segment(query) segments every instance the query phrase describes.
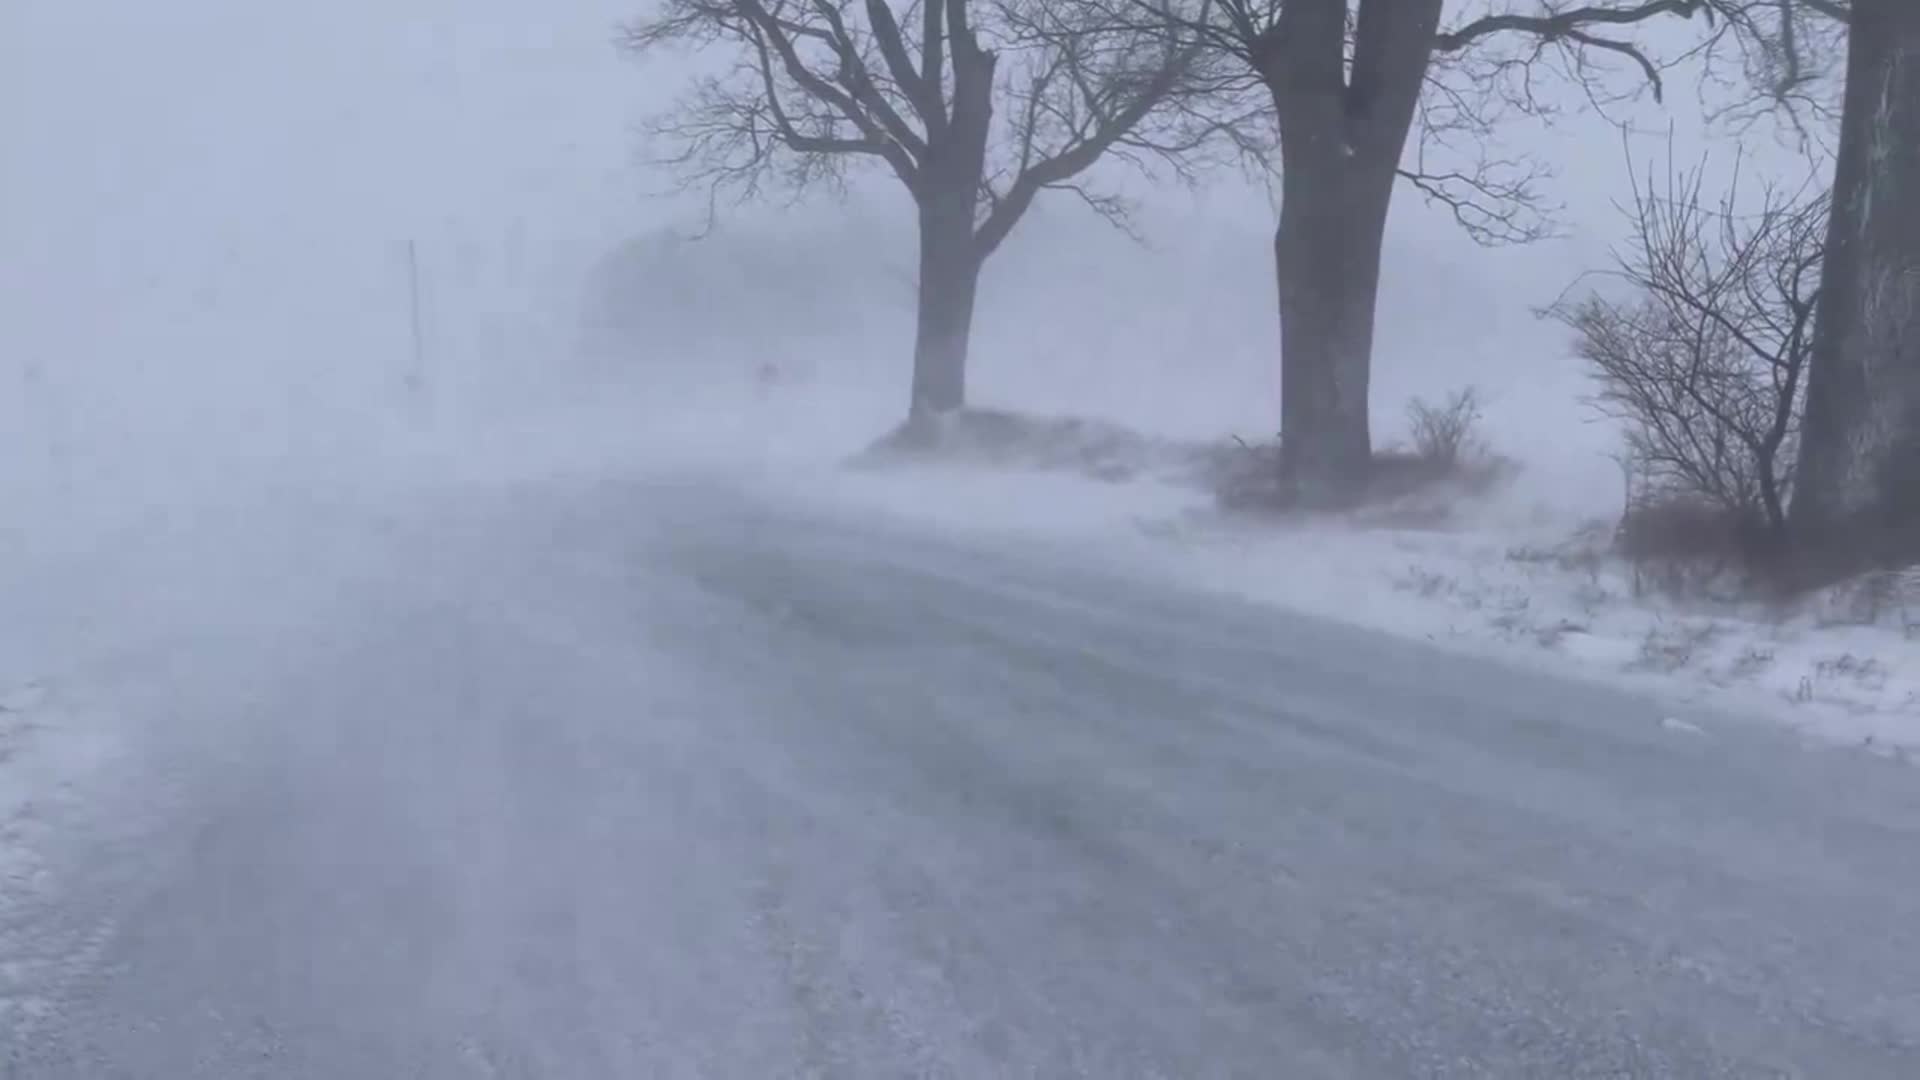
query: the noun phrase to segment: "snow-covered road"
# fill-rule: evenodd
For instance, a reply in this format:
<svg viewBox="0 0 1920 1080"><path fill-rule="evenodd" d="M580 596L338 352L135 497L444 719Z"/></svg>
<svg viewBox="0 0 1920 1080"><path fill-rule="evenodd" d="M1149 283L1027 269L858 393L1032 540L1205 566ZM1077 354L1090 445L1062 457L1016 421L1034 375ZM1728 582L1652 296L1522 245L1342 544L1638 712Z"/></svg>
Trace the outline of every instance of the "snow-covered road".
<svg viewBox="0 0 1920 1080"><path fill-rule="evenodd" d="M1920 1076L1920 781L1907 765L1854 752L1809 749L1763 725L1666 720L1647 702L1433 653L1417 645L1129 580L1011 545L982 547L697 483L581 481L442 500L372 523L340 510L326 527L288 529L276 558L195 570L257 600L204 605L204 625L123 663L111 697L140 734L108 800L135 810L132 823L78 830L9 916L14 1010L0 1053L7 1077L236 1077L1735 1076Z"/></svg>

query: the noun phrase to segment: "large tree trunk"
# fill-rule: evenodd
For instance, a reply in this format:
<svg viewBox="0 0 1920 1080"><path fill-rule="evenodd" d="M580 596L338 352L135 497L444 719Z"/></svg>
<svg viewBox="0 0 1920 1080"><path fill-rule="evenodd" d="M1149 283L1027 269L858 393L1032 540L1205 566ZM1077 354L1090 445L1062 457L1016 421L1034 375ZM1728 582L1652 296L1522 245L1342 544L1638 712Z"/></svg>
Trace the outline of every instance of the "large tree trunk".
<svg viewBox="0 0 1920 1080"><path fill-rule="evenodd" d="M1282 423L1284 458L1290 488L1308 503L1327 504L1362 494L1372 465L1369 411L1370 367L1384 228L1395 174L1390 163L1383 172L1377 165L1338 153L1329 155L1290 155L1285 165L1282 208L1274 242L1282 357Z"/></svg>
<svg viewBox="0 0 1920 1080"><path fill-rule="evenodd" d="M1920 197L1920 4L1912 0L1854 0L1843 122L1792 513L1799 537L1849 559L1882 559L1903 542L1910 557L1920 536Z"/></svg>
<svg viewBox="0 0 1920 1080"><path fill-rule="evenodd" d="M951 3L944 6L949 28L953 86L952 113L931 137L915 194L919 211L919 264L916 335L909 428L922 428L929 419L962 408L966 402L966 366L979 277L985 254L975 235L975 213L985 173L987 146L992 127L995 55L980 48L966 22L967 4Z"/></svg>
<svg viewBox="0 0 1920 1080"><path fill-rule="evenodd" d="M1399 165L1430 60L1443 0L1362 0L1355 21L1351 64L1347 59L1347 0L1289 0L1259 59L1260 73L1275 102L1281 137L1283 203L1274 243L1282 344L1282 437L1287 489L1306 504L1329 504L1364 495L1371 468L1369 404L1371 357L1384 232Z"/></svg>
<svg viewBox="0 0 1920 1080"><path fill-rule="evenodd" d="M972 193L969 189L963 196L929 200L922 205L919 217L920 251L917 305L917 323L912 382L911 418L917 422L963 407L966 401L966 366L981 263L974 244Z"/></svg>

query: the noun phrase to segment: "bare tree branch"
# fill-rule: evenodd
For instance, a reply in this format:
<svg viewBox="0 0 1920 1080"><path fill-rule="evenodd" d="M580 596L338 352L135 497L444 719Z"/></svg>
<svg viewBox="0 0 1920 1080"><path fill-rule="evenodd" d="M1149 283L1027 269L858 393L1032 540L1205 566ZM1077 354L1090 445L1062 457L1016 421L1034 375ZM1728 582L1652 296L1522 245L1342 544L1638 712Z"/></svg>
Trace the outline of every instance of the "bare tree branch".
<svg viewBox="0 0 1920 1080"><path fill-rule="evenodd" d="M1062 187L1114 222L1122 200L1087 187L1083 177L1102 159L1187 180L1213 165L1264 160L1272 139L1245 72L1205 48L1170 15L1174 3L1204 14L1214 0L1141 0L1140 17L1118 20L1098 4L1035 0L666 0L661 11L626 27L625 45L638 52L675 45L732 47L740 60L730 73L703 81L651 130L674 148L665 160L688 181L741 197L758 196L771 178L797 188L839 181L850 164L883 160L918 201L972 197L976 254L982 258L996 250L1042 190Z"/></svg>
<svg viewBox="0 0 1920 1080"><path fill-rule="evenodd" d="M1611 275L1628 287L1624 299L1595 293L1556 305L1548 313L1575 330L1578 352L1592 365L1599 388L1594 405L1624 423L1630 462L1643 499L1706 499L1776 547L1784 540L1802 396L1819 288L1827 205L1823 191L1765 188L1751 209L1740 201L1738 177L1714 203L1703 197L1705 168L1669 173L1663 191L1635 177L1631 207L1632 246L1617 255Z"/></svg>
<svg viewBox="0 0 1920 1080"><path fill-rule="evenodd" d="M1520 242L1552 233L1546 204L1537 187L1548 172L1534 163L1504 159L1489 150L1493 129L1512 113L1547 118L1556 106L1537 91L1537 80L1548 76L1577 86L1597 110L1649 88L1656 98L1664 96L1667 70L1680 58L1665 61L1634 39L1615 35L1660 18L1719 17L1724 6L1777 0L1598 0L1576 5L1560 0L1512 0L1509 8L1487 12L1431 36L1416 148L1400 169L1402 180L1451 209L1473 237L1487 243ZM1238 60L1276 85L1323 86L1346 99L1346 145L1366 145L1369 95L1388 66L1381 60L1380 43L1396 40L1386 31L1406 14L1396 3L1367 0L1354 9L1344 0L1218 0L1201 8L1168 9L1161 0L1115 0L1121 17L1174 22L1199 48ZM1636 79L1623 87L1596 58L1620 57L1631 63ZM1328 39L1344 39L1344 48L1327 48Z"/></svg>
<svg viewBox="0 0 1920 1080"><path fill-rule="evenodd" d="M1849 0L1712 0L1719 24L1694 53L1702 62L1702 87L1716 98L1732 102L1712 109L1715 116L1741 130L1765 119L1783 119L1806 142L1812 142L1837 120L1838 65L1845 52L1845 31L1851 17Z"/></svg>
<svg viewBox="0 0 1920 1080"><path fill-rule="evenodd" d="M1707 8L1708 0L1644 0L1623 6L1598 4L1556 11L1548 4L1540 14L1505 13L1483 16L1451 32L1443 32L1435 37L1434 48L1440 52L1455 52L1493 35L1515 33L1549 41L1585 32L1592 26L1632 26L1663 15L1689 17Z"/></svg>
<svg viewBox="0 0 1920 1080"><path fill-rule="evenodd" d="M885 0L866 0L865 6L872 32L895 84L900 86L916 112L930 132L937 132L947 121L946 109L937 77L931 82L922 71L916 69L908 54L905 36ZM923 52L923 64L935 71L937 58L945 51L939 48L939 36L930 38L934 45L933 57L929 58Z"/></svg>

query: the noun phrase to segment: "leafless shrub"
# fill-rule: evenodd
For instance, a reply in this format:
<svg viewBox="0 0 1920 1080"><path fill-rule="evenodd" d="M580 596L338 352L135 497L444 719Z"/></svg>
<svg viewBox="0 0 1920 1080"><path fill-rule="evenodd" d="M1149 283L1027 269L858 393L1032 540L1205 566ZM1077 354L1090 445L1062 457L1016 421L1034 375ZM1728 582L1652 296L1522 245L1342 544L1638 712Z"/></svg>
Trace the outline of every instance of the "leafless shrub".
<svg viewBox="0 0 1920 1080"><path fill-rule="evenodd" d="M1886 668L1876 659L1871 657L1861 658L1849 652L1815 662L1815 673L1818 678L1830 680L1847 679L1867 688L1877 689L1884 685L1888 674Z"/></svg>
<svg viewBox="0 0 1920 1080"><path fill-rule="evenodd" d="M1636 598L1654 594L1677 598L1728 601L1746 598L1762 577L1757 572L1771 568L1768 544L1749 518L1701 498L1687 495L1643 496L1630 494L1615 535L1615 549L1628 563L1632 593Z"/></svg>
<svg viewBox="0 0 1920 1080"><path fill-rule="evenodd" d="M1407 413L1414 449L1419 456L1437 463L1455 465L1483 449L1477 433L1482 415L1477 389L1468 387L1455 392L1437 405L1416 397L1408 404Z"/></svg>
<svg viewBox="0 0 1920 1080"><path fill-rule="evenodd" d="M1192 483L1206 483L1212 455L1203 449L1151 436L1109 422L1080 417L1034 415L999 409L973 407L946 412L925 422L906 422L854 457L850 464L863 468L929 463L1078 474L1100 481L1117 483L1149 477Z"/></svg>
<svg viewBox="0 0 1920 1080"><path fill-rule="evenodd" d="M1892 618L1910 638L1920 631L1920 566L1903 569L1876 570L1832 586L1826 593L1827 609L1819 620L1825 625L1875 626Z"/></svg>
<svg viewBox="0 0 1920 1080"><path fill-rule="evenodd" d="M1436 405L1415 397L1407 406L1411 448L1387 449L1374 454L1365 501L1390 513L1390 524L1439 525L1452 517L1462 499L1485 496L1513 474L1514 462L1493 452L1480 434L1481 410L1478 391L1470 387L1454 392Z"/></svg>
<svg viewBox="0 0 1920 1080"><path fill-rule="evenodd" d="M1274 512L1293 508L1294 504L1286 481L1280 440L1276 439L1254 443L1236 436L1229 445L1223 447L1212 476L1212 486L1217 501L1223 509L1235 511Z"/></svg>
<svg viewBox="0 0 1920 1080"><path fill-rule="evenodd" d="M1692 564L1716 564L1729 571L1746 561L1746 554L1756 542L1749 519L1705 499L1680 495L1636 495L1631 495L1615 535L1616 550L1632 562L1641 563L1659 559L1673 559Z"/></svg>
<svg viewBox="0 0 1920 1080"><path fill-rule="evenodd" d="M1597 410L1625 425L1629 496L1621 542L1629 555L1680 557L1732 555L1751 569L1784 549L1805 375L1811 347L1825 237L1826 195L1766 188L1754 209L1744 211L1736 182L1714 203L1703 198L1704 167L1679 174L1669 169L1664 190L1636 180L1629 214L1634 238L1608 275L1628 287L1620 299L1595 292L1551 307L1548 313L1575 331L1577 353L1590 364L1598 389L1591 401Z"/></svg>
<svg viewBox="0 0 1920 1080"><path fill-rule="evenodd" d="M1369 524L1393 527L1433 527L1451 517L1461 499L1486 495L1513 474L1514 462L1492 452L1478 431L1482 415L1478 391L1467 387L1434 404L1415 397L1406 407L1412 446L1377 450L1372 456L1366 482L1333 509L1366 511ZM1255 445L1238 439L1219 473L1216 491L1223 506L1233 509L1286 512L1304 508L1297 494L1288 483L1284 443L1279 439Z"/></svg>

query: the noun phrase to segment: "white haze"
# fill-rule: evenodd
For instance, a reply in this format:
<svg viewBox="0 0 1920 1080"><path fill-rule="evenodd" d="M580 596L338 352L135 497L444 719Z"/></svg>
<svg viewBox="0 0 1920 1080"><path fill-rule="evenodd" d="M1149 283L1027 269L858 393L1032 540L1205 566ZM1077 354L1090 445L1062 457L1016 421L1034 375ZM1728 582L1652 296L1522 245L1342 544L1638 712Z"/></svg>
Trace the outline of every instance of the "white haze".
<svg viewBox="0 0 1920 1080"><path fill-rule="evenodd" d="M639 123L678 93L693 61L629 59L614 49L614 25L636 9L619 0L556 5L520 0L366 0L298 6L199 0L162 5L15 0L0 13L0 233L8 246L0 302L0 480L12 569L157 514L271 488L343 488L429 458L471 475L526 468L563 446L815 459L857 447L899 416L905 396L913 235L899 195L876 176L842 199L723 209L722 227L699 243L670 242L702 224L700 199L658 197L669 179L644 165ZM982 403L1107 417L1158 432L1201 437L1270 435L1278 414L1270 252L1272 213L1264 191L1228 178L1199 194L1143 188L1142 245L1117 235L1065 197L1046 200L988 267L976 338L974 395ZM1559 329L1533 314L1616 240L1624 173L1618 135L1589 115L1549 132L1521 123L1508 138L1553 164L1566 238L1518 249L1483 251L1408 192L1394 212L1379 330L1375 404L1383 440L1395 437L1403 400L1475 383L1486 392L1493 440L1530 464L1527 494L1599 509L1616 495L1611 436L1577 404L1585 383ZM646 332L613 354L588 329L594 267L624 245L656 253L621 317ZM403 392L410 347L407 245L419 251L429 369L424 411ZM755 404L750 371L769 356L799 379ZM1697 132L1697 109L1678 93L1669 119ZM1642 124L1667 124L1667 111L1641 108Z"/></svg>
<svg viewBox="0 0 1920 1080"><path fill-rule="evenodd" d="M1059 986L1123 986L1103 971L1167 969L1094 933L1036 952L1032 929L1087 897L1137 893L1141 947L1167 945L1163 913L1199 894L1160 870L1196 857L1248 889L1267 885L1191 842L1202 825L1249 852L1272 820L1264 772L1226 793L1189 768L1270 745L1304 777L1321 766L1477 810L1426 832L1469 837L1496 816L1523 857L1644 817L1643 877L1696 855L1792 900L1818 878L1754 876L1775 848L1728 841L1714 813L1684 848L1661 818L1708 796L1637 804L1655 737L1679 743L1677 765L1734 748L1714 805L1765 804L1802 848L1900 813L1896 802L1832 803L1864 773L1789 769L1785 788L1747 786L1776 762L1692 707L1660 719L1553 684L1522 692L1409 650L1405 664L1275 623L1279 651L1205 644L1259 625L1225 605L1160 694L1106 676L1180 635L1107 631L1177 610L1153 591L1078 608L1129 574L1169 573L1199 609L1208 590L1613 680L1676 639L1698 659L1671 682L1758 715L1791 694L1844 738L1920 747L1920 669L1903 628L1769 627L1640 603L1620 567L1589 577L1509 557L1618 506L1613 433L1579 404L1587 385L1561 330L1533 315L1617 241L1625 176L1617 133L1593 115L1507 135L1554 166L1564 239L1490 252L1405 192L1390 224L1374 398L1380 440L1399 438L1404 400L1479 385L1492 444L1527 466L1510 501L1454 532L1185 529L1201 492L972 471L829 472L903 416L911 341L912 217L882 176L863 177L845 199L730 208L700 242L703 203L644 165L639 123L679 94L696 61L621 56L613 28L647 0L0 0L0 1030L164 1042L179 1066L284 1056L412 1045L472 1024L463 1052L523 1046L569 1075L620 1075L614 1044L727 1057L812 1042L816 1018L880 1019L919 1050L1002 1026L948 992L1003 957L1103 957L1069 982L1021 975L1004 1001L1039 1045L1084 1049L1046 1004ZM1137 245L1064 197L1045 199L987 268L972 370L980 404L1099 417L1177 438L1271 437L1279 411L1267 193L1227 179L1196 194L1144 187ZM1108 889L1108 848L1068 835L1067 874L988 923L952 914L995 907L974 881L1023 882L1056 851L1004 833L1028 821L972 813L1042 788L1095 793L1091 821L1146 791L1165 825L1122 837L1161 890ZM649 561L687 485L628 483L638 473L721 468L844 515L809 545L730 507L684 529L685 563ZM1216 963L1268 900L1222 891L1165 999L1209 1007L1196 1031L1154 999L1101 1017L1155 1015L1144 1036L1212 1053ZM1462 939L1382 937L1360 925L1361 957L1490 956L1490 1030L1518 1031L1510 973L1547 987L1573 968L1501 925ZM1403 832L1411 803L1371 799L1362 832L1396 835L1447 893L1488 854ZM1608 985L1624 986L1680 935L1725 948L1684 896L1648 917ZM1400 848L1353 863L1339 806L1300 819L1334 871L1329 913L1340 916L1342 877L1369 889ZM926 539L981 526L1052 554L982 590L973 553ZM1888 921L1868 878L1843 874L1834 908L1788 912L1814 955L1822 928ZM1832 1031L1872 1031L1898 973L1829 980L1862 1004ZM1687 161L1704 149L1696 108L1677 79L1671 108L1635 111L1650 132L1676 121ZM957 617L839 672L860 642L951 604ZM849 966L797 995L793 961L822 941L848 944ZM420 266L426 393L410 395L409 248ZM979 711L957 766L944 733L896 734L925 704L942 723ZM1405 964L1386 964L1382 1030L1404 1047ZM928 962L979 929L995 944L947 982ZM98 1030L59 1012L68 985L103 990ZM1399 716L1435 683L1460 731ZM1116 573L1038 589L1054 567L1098 565ZM1724 675L1762 653L1777 663L1730 695ZM932 851L932 876L901 878L895 854ZM1269 739L1256 713L1312 715ZM1187 713L1176 755L1150 725ZM552 482L558 470L615 478L608 488ZM689 888L658 889L659 867L688 867ZM1857 865L1899 864L1863 840ZM958 906L921 905L921 879ZM1609 866L1588 893L1627 888ZM1062 724L1024 731L1058 700ZM1334 694L1357 674L1375 699ZM1027 1053L991 1034L1002 1063ZM415 915L447 930L413 940Z"/></svg>

